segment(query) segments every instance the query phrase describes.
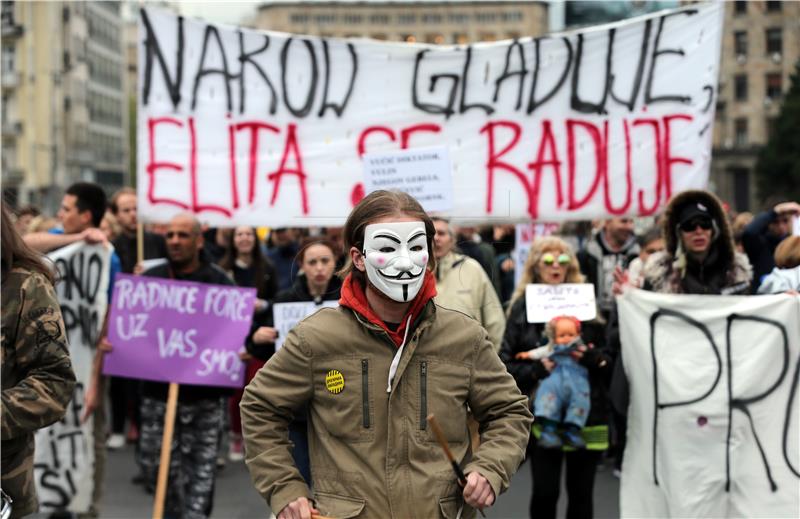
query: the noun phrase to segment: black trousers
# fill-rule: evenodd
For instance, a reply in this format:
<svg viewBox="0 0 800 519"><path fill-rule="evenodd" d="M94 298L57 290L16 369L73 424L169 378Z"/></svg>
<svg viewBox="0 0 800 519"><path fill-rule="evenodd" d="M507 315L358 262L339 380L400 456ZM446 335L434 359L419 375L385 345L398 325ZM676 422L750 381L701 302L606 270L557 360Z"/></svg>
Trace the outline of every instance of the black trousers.
<svg viewBox="0 0 800 519"><path fill-rule="evenodd" d="M598 462L601 457L602 451L579 450L571 452L565 452L560 449L547 449L533 446L531 464L533 480L533 492L529 512L531 518L542 519L555 519L560 490L562 465L566 464L566 486L568 499L566 519L591 519L593 515L593 487Z"/></svg>

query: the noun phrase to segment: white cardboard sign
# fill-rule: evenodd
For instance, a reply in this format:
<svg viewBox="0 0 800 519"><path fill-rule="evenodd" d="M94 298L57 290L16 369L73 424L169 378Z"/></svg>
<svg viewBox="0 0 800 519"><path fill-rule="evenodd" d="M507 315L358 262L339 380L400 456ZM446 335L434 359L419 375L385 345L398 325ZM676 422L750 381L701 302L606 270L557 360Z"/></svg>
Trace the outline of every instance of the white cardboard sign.
<svg viewBox="0 0 800 519"><path fill-rule="evenodd" d="M458 222L496 222L557 221L655 214L675 192L707 186L719 67L723 5L707 2L607 25L553 35L466 45L431 45L315 37L212 25L147 6L140 9L137 132L139 215L144 221L164 221L185 210L214 226L254 225L291 226L342 225L353 206L365 196L363 156L403 150L415 151L436 146L447 148L452 174L452 203L445 214Z"/></svg>
<svg viewBox="0 0 800 519"><path fill-rule="evenodd" d="M641 518L726 517L797 517L800 506L800 414L798 387L800 367L800 297L787 295L753 296L712 296L664 295L632 289L618 299L623 364L630 388L627 439L622 470L620 505L622 517Z"/></svg>
<svg viewBox="0 0 800 519"><path fill-rule="evenodd" d="M381 189L403 191L415 197L427 212L442 212L451 210L453 205L452 198L453 185L448 153L446 147L435 147L431 148L417 148L410 150L366 154L363 158L366 193Z"/></svg>
<svg viewBox="0 0 800 519"><path fill-rule="evenodd" d="M69 511L79 513L88 511L94 486L93 414L84 424L80 420L83 412L84 396L91 382L92 366L97 340L103 324L107 307L111 246L89 245L82 241L51 252L48 256L54 263L60 280L55 286L67 334L70 356L76 377L74 393L63 419L35 433L34 476L41 511Z"/></svg>
<svg viewBox="0 0 800 519"><path fill-rule="evenodd" d="M305 302L277 303L273 305L273 310L274 326L278 333L275 343L275 351L277 352L282 346L290 330L302 320L306 317L314 313L321 308L338 306L338 301L332 300L327 300L318 305L313 302Z"/></svg>
<svg viewBox="0 0 800 519"><path fill-rule="evenodd" d="M557 285L537 284L527 284L525 293L527 322L532 323L541 323L548 322L555 317L565 315L573 316L581 321L593 320L596 316L596 307L594 286L590 284L574 284L565 283Z"/></svg>

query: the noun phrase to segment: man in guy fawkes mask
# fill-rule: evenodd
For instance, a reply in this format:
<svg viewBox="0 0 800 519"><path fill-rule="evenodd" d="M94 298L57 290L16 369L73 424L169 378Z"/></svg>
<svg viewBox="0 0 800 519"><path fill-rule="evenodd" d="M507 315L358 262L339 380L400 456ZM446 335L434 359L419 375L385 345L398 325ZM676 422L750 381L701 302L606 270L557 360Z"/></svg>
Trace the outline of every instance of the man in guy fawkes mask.
<svg viewBox="0 0 800 519"><path fill-rule="evenodd" d="M282 347L247 386L241 405L247 464L256 487L280 519L310 517L311 513L339 517L457 517L474 517L475 509L491 506L499 493L505 490L524 455L531 420L526 401L496 355L484 329L466 315L436 306L432 300L436 293L431 253L434 225L416 200L405 193L378 191L367 196L352 210L343 232L349 261L340 274L344 277L339 308L324 308L301 322L288 335ZM308 431L313 494L292 462L287 427L294 414L304 406L308 407ZM426 423L428 413L435 414L468 482L461 488L446 457L433 444L436 440ZM466 424L467 406L481 426L481 446L473 453Z"/></svg>

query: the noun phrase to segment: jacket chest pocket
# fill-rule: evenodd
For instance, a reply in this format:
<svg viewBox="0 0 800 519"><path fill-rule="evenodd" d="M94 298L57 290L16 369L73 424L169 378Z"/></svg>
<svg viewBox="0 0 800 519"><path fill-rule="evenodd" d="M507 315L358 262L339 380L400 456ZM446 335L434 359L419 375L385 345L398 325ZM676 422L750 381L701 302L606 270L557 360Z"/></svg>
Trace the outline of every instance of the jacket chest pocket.
<svg viewBox="0 0 800 519"><path fill-rule="evenodd" d="M369 357L336 357L338 358L319 359L314 371L315 383L314 405L312 411L314 418L321 420L323 427L330 435L349 442L362 442L374 440L374 393L372 368Z"/></svg>
<svg viewBox="0 0 800 519"><path fill-rule="evenodd" d="M427 416L432 413L437 419L448 443L460 443L468 439L466 405L469 387L469 370L465 365L432 358L421 358L416 365L417 393L417 436L420 441L427 442L437 442L436 438L427 423Z"/></svg>

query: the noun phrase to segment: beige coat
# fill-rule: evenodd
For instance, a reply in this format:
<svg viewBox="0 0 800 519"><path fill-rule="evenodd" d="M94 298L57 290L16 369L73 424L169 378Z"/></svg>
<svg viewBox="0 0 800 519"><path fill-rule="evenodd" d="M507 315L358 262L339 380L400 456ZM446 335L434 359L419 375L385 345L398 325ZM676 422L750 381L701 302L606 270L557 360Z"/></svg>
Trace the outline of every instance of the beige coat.
<svg viewBox="0 0 800 519"><path fill-rule="evenodd" d="M466 473L477 471L486 477L497 495L506 490L525 453L531 420L526 401L487 340L484 330L465 315L427 304L406 344L389 394L387 388L389 368L397 349L383 330L349 308L322 309L291 330L282 348L246 387L241 405L247 464L256 488L276 513L299 496L313 498L321 514L335 518L454 518L463 502L452 468L427 425L426 414L434 412L454 453ZM287 429L293 414L308 403L310 461L314 493L310 492L292 461ZM481 447L472 455L466 422L468 405L481 427ZM465 505L463 517L472 517L475 511Z"/></svg>
<svg viewBox="0 0 800 519"><path fill-rule="evenodd" d="M440 306L461 312L473 318L487 330L489 339L497 353L499 351L505 327L505 314L493 285L486 273L478 262L471 258L457 253L451 252L437 262L436 281L437 295L434 301Z"/></svg>

